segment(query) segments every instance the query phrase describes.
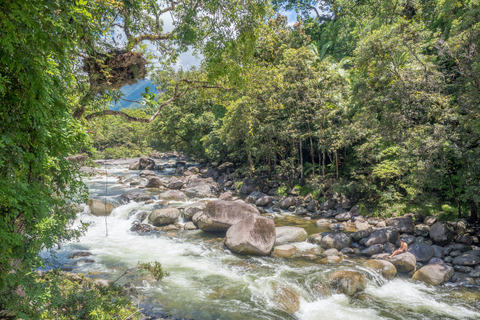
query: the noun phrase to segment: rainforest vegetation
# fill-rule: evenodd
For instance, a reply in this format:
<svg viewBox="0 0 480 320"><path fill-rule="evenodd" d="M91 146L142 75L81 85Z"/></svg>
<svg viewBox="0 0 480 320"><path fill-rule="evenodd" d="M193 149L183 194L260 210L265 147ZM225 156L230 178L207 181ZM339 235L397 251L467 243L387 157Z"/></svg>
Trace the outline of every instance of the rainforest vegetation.
<svg viewBox="0 0 480 320"><path fill-rule="evenodd" d="M86 201L86 190L80 179L79 165L66 160L68 156L82 152L109 157L139 156L153 150L176 150L207 163L230 161L244 170L245 176L281 180L289 187L299 184L322 192L329 187L347 194L379 212L403 212L415 204L441 205L456 218L469 216L476 221L480 207L480 2L476 0L362 0L291 1L235 0L176 1L80 0L51 1L38 0L0 0L0 244L0 309L7 309L22 318L56 318L46 308L57 287L54 282L40 281L32 271L43 264L38 252L79 236L83 228L72 228L70 221L75 215L75 204ZM122 98L119 89L146 77L150 78L158 87L159 94L146 91L137 110L109 111L111 103ZM201 59L200 67L185 70L173 67L178 54L193 49ZM296 11L299 19L293 26L278 12Z"/></svg>

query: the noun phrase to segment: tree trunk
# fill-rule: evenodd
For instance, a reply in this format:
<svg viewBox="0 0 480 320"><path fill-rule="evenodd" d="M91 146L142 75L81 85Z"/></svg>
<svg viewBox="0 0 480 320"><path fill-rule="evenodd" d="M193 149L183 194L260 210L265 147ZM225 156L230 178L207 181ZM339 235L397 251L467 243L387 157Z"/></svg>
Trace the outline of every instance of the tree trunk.
<svg viewBox="0 0 480 320"><path fill-rule="evenodd" d="M338 167L339 167L338 162L338 153L336 149L335 150L335 158L336 166L335 164L336 168L336 178L338 181L339 176Z"/></svg>
<svg viewBox="0 0 480 320"><path fill-rule="evenodd" d="M469 200L470 204L470 215L469 219L470 223L474 223L478 221L478 217L477 206L476 202L472 199Z"/></svg>
<svg viewBox="0 0 480 320"><path fill-rule="evenodd" d="M314 150L312 138L310 135L309 139L310 137L310 149L312 164L313 178L315 178L315 165L314 154Z"/></svg>
<svg viewBox="0 0 480 320"><path fill-rule="evenodd" d="M301 169L300 176L303 181L304 175L304 170L303 159L302 140L299 140L299 147L300 163L300 171Z"/></svg>
<svg viewBox="0 0 480 320"><path fill-rule="evenodd" d="M447 173L449 180L450 185L452 193L454 197L455 202L457 203L458 213L458 218L461 218L462 214L461 213L461 207L460 203L459 198L455 190L452 179L450 167L447 167ZM448 166L448 164L446 165Z"/></svg>

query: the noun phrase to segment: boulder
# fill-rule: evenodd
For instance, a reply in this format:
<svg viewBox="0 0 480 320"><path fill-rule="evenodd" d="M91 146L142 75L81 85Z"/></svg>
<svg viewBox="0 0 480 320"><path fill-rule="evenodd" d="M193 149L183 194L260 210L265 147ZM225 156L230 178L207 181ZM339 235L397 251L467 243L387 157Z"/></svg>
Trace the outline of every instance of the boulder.
<svg viewBox="0 0 480 320"><path fill-rule="evenodd" d="M223 193L219 196L218 200L228 201L232 201L233 200L233 196L232 192L228 191Z"/></svg>
<svg viewBox="0 0 480 320"><path fill-rule="evenodd" d="M353 241L357 242L364 238L367 238L372 234L373 230L370 226L368 229L363 230L352 233L350 235Z"/></svg>
<svg viewBox="0 0 480 320"><path fill-rule="evenodd" d="M437 222L437 217L435 216L429 216L425 218L423 222L424 222L425 225L430 226L431 226Z"/></svg>
<svg viewBox="0 0 480 320"><path fill-rule="evenodd" d="M254 190L255 192L255 185L248 182L249 181L244 181L239 191L240 194L245 194L243 195L251 194Z"/></svg>
<svg viewBox="0 0 480 320"><path fill-rule="evenodd" d="M151 170L144 170L140 172L139 176L142 177L150 178L151 177L156 176L156 174Z"/></svg>
<svg viewBox="0 0 480 320"><path fill-rule="evenodd" d="M131 201L140 202L147 201L152 199L149 195L139 191L134 190L130 190L121 195L121 199L122 201L127 203Z"/></svg>
<svg viewBox="0 0 480 320"><path fill-rule="evenodd" d="M320 244L323 237L321 234L317 233L315 234L311 234L307 239L308 242L311 243L319 245Z"/></svg>
<svg viewBox="0 0 480 320"><path fill-rule="evenodd" d="M413 274L412 279L423 282L430 285L439 285L443 283L448 282L454 274L454 269L450 266L445 264L439 263L437 264L431 264L424 266L418 270Z"/></svg>
<svg viewBox="0 0 480 320"><path fill-rule="evenodd" d="M190 167L189 169L184 172L185 177L186 176L189 176L199 174L199 169L196 167Z"/></svg>
<svg viewBox="0 0 480 320"><path fill-rule="evenodd" d="M273 202L276 199L272 196L264 196L255 201L256 206L265 206Z"/></svg>
<svg viewBox="0 0 480 320"><path fill-rule="evenodd" d="M266 194L257 191L253 191L245 200L246 203L255 204L257 200L267 195L264 195Z"/></svg>
<svg viewBox="0 0 480 320"><path fill-rule="evenodd" d="M158 188L164 186L163 182L160 178L155 176L149 179L148 182L145 187L148 188Z"/></svg>
<svg viewBox="0 0 480 320"><path fill-rule="evenodd" d="M284 245L275 246L273 251L272 255L277 257L288 258L293 257L297 251L297 249L295 246L286 244Z"/></svg>
<svg viewBox="0 0 480 320"><path fill-rule="evenodd" d="M369 268L374 270L379 273L385 278L388 280L390 280L394 278L397 272L397 270L395 266L390 262L385 260L378 260L370 259L372 260L367 260L364 265Z"/></svg>
<svg viewBox="0 0 480 320"><path fill-rule="evenodd" d="M322 240L320 246L325 249L336 248L334 249L340 250L351 245L351 239L347 234L343 233L337 233L335 234L328 234L322 238Z"/></svg>
<svg viewBox="0 0 480 320"><path fill-rule="evenodd" d="M176 190L170 190L159 194L158 199L172 201L181 201L183 202L188 200L187 196L183 192Z"/></svg>
<svg viewBox="0 0 480 320"><path fill-rule="evenodd" d="M197 228L193 222L191 221L187 222L184 226L184 229L187 230L193 230L197 229Z"/></svg>
<svg viewBox="0 0 480 320"><path fill-rule="evenodd" d="M189 205L184 209L184 217L188 220L192 220L193 217L197 212L204 211L206 206L205 203L201 202L197 202Z"/></svg>
<svg viewBox="0 0 480 320"><path fill-rule="evenodd" d="M414 226L414 234L417 238L419 236L426 237L430 234L429 233L430 227L426 225L422 224L421 224Z"/></svg>
<svg viewBox="0 0 480 320"><path fill-rule="evenodd" d="M336 220L341 222L350 220L352 217L351 213L349 212L343 212L345 213L341 213L335 216L335 218Z"/></svg>
<svg viewBox="0 0 480 320"><path fill-rule="evenodd" d="M296 204L296 198L294 197L288 197L284 199L280 202L280 208L283 209L287 209L292 206L295 206Z"/></svg>
<svg viewBox="0 0 480 320"><path fill-rule="evenodd" d="M329 228L332 223L333 222L329 219L318 219L316 223L317 227L322 228Z"/></svg>
<svg viewBox="0 0 480 320"><path fill-rule="evenodd" d="M273 248L275 241L275 224L272 220L253 214L249 214L244 218L232 225L228 230L225 239L225 246L234 252L249 255L258 255L265 256L270 254ZM204 214L208 212L208 206Z"/></svg>
<svg viewBox="0 0 480 320"><path fill-rule="evenodd" d="M355 293L363 291L366 287L367 282L366 277L362 274L358 272L352 271L345 271L341 270L343 271L338 271L330 275L328 279L328 283L332 290L345 294L348 296L353 296Z"/></svg>
<svg viewBox="0 0 480 320"><path fill-rule="evenodd" d="M182 188L184 185L185 184L184 181L177 179L171 179L168 184L167 187L170 189L178 190Z"/></svg>
<svg viewBox="0 0 480 320"><path fill-rule="evenodd" d="M442 246L443 246L450 243L453 239L455 234L454 233L454 229L449 224L440 222L436 222L430 227L429 236L432 241L436 244Z"/></svg>
<svg viewBox="0 0 480 320"><path fill-rule="evenodd" d="M300 227L287 226L283 226L281 227L277 227L276 230L276 238L275 245L280 245L295 242L302 242L306 240L307 238L307 233L304 229Z"/></svg>
<svg viewBox="0 0 480 320"><path fill-rule="evenodd" d="M412 253L416 258L417 262L427 262L432 258L435 256L435 249L430 245L426 243L414 243L408 248L408 252Z"/></svg>
<svg viewBox="0 0 480 320"><path fill-rule="evenodd" d="M139 221L134 221L131 228L130 227L130 231L144 233L154 231L153 227L148 224L143 224Z"/></svg>
<svg viewBox="0 0 480 320"><path fill-rule="evenodd" d="M237 202L216 200L208 203L203 213L197 217L197 226L204 231L224 231L226 230L236 223L250 215L260 215L259 211L253 206L241 202ZM195 219L191 220L195 223ZM275 236L275 229L274 231L274 238Z"/></svg>
<svg viewBox="0 0 480 320"><path fill-rule="evenodd" d="M395 227L399 232L404 233L413 234L414 228L412 217L408 215L409 216L390 218L385 221L386 225L387 226L391 227Z"/></svg>
<svg viewBox="0 0 480 320"><path fill-rule="evenodd" d="M378 244L371 246L361 251L361 252L363 255L370 256L384 252L383 251L383 245L381 244Z"/></svg>
<svg viewBox="0 0 480 320"><path fill-rule="evenodd" d="M155 226L162 226L171 224L176 223L180 215L180 211L176 208L165 208L163 209L159 209L155 210L149 215L148 220L149 223Z"/></svg>
<svg viewBox="0 0 480 320"><path fill-rule="evenodd" d="M371 228L369 223L365 221L355 221L355 226L356 230L361 231L366 230L370 228Z"/></svg>
<svg viewBox="0 0 480 320"><path fill-rule="evenodd" d="M90 208L91 212L92 215L99 216L109 216L114 209L114 206L101 200L93 199L89 199L88 204Z"/></svg>
<svg viewBox="0 0 480 320"><path fill-rule="evenodd" d="M140 163L138 162L140 161L137 161L133 163L129 166L129 170L139 170Z"/></svg>
<svg viewBox="0 0 480 320"><path fill-rule="evenodd" d="M467 266L475 266L480 264L480 257L477 255L465 253L466 254L463 254L454 258L453 257L452 264L456 265Z"/></svg>
<svg viewBox="0 0 480 320"><path fill-rule="evenodd" d="M312 200L308 202L306 209L310 212L316 212L318 208L318 201L316 200Z"/></svg>
<svg viewBox="0 0 480 320"><path fill-rule="evenodd" d="M368 247L377 244L394 243L398 240L399 234L399 233L396 228L390 227L385 227L387 228L382 228L374 230L370 237L366 240L365 245Z"/></svg>
<svg viewBox="0 0 480 320"><path fill-rule="evenodd" d="M404 253L403 253L396 255L390 259L390 261L396 268L398 272L404 273L408 273L414 270L415 270L416 264L416 259L414 255L408 252Z"/></svg>
<svg viewBox="0 0 480 320"><path fill-rule="evenodd" d="M155 161L145 156L142 156L139 161L139 170L153 170L155 166Z"/></svg>

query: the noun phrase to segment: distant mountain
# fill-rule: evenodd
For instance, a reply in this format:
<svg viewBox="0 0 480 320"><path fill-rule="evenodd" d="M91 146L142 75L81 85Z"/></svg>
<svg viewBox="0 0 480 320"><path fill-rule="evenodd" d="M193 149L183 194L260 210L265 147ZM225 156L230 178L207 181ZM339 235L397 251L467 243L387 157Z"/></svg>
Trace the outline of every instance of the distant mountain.
<svg viewBox="0 0 480 320"><path fill-rule="evenodd" d="M144 79L146 80L139 81L135 84L126 86L121 89L121 91L124 95L124 99L132 101L138 100L142 98L141 93L145 92L145 87L150 87L149 91L157 94L158 92L155 87L155 85L148 79ZM110 109L115 110L119 110L123 108L130 108L135 109L141 107L141 105L137 103L127 102L129 101L120 100L111 106Z"/></svg>

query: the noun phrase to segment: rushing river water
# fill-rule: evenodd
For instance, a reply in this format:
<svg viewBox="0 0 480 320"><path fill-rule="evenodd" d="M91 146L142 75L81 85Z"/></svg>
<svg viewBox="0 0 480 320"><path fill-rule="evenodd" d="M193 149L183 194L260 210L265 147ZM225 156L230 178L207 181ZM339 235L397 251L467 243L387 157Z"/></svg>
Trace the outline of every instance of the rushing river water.
<svg viewBox="0 0 480 320"><path fill-rule="evenodd" d="M104 199L106 192L108 201L119 205L105 221L105 217L96 217L89 214L87 206L78 216L78 221L91 223L88 231L78 242L65 245L57 253L57 260L52 264L72 268L72 272L92 273L99 277L114 280L126 270L140 262L158 261L170 275L158 283L149 276L138 272L121 279L123 283L132 282L141 294L141 304L149 314L171 314L176 316L198 319L366 319L480 319L480 296L478 287L462 288L451 286L430 287L397 276L394 281L386 281L377 274L362 267L362 261L347 259L338 264L325 264L317 260L243 256L235 254L224 248L221 234L208 234L199 230L189 231L157 232L145 234L139 234L129 231L134 218L126 219L133 209L151 211L159 205L138 203L120 205L119 196L133 187L117 184L117 175L123 175L129 177L138 176L138 171L128 171L128 165L108 165L108 176L97 176L86 181L92 198ZM368 278L367 290L350 298L342 294L324 295L314 288L319 283L324 283L330 274L337 270L354 270L363 272ZM71 254L78 251L89 251L94 255L87 257L95 261L67 259ZM311 250L315 245L305 242L294 244L300 252ZM306 228L309 233L318 232L312 223ZM160 192L143 190L153 196ZM184 206L192 202L170 204ZM43 256L48 259L49 254L44 251Z"/></svg>

